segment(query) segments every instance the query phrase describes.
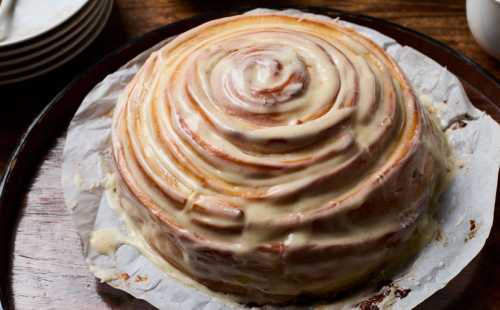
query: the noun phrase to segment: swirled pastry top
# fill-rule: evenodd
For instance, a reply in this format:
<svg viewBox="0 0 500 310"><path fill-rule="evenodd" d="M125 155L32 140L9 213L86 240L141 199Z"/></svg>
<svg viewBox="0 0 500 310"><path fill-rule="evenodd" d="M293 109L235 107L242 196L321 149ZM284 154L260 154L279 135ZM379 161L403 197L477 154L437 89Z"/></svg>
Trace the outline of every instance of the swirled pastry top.
<svg viewBox="0 0 500 310"><path fill-rule="evenodd" d="M113 151L122 182L121 197L152 245L165 258L194 278L227 283L232 293L252 290L281 295L297 295L304 292L313 293L348 287L391 257L395 247L407 240L434 192L442 161L440 140L402 71L389 55L369 39L334 22L274 14L231 17L210 22L183 34L153 54L119 98L113 125ZM328 250L344 246L341 262L326 258ZM279 274L270 280L269 267Z"/></svg>

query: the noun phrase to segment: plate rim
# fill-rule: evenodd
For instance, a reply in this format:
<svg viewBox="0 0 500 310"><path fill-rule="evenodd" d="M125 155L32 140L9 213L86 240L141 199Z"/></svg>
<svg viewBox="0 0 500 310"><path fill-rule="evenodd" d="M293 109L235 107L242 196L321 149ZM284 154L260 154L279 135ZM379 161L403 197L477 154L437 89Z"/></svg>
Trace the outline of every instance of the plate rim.
<svg viewBox="0 0 500 310"><path fill-rule="evenodd" d="M2 52L0 50L0 67L8 66L16 64L20 62L28 61L36 56L31 56L42 51L42 54L48 52L69 40L73 38L77 35L82 32L84 26L85 28L97 14L104 4L104 2L96 0L89 0L89 4L93 3L96 4L89 9L83 16L60 29L55 29L57 30L55 34L26 46L21 48ZM10 61L18 61L12 64L2 64ZM19 54L27 54L25 55L18 58ZM2 60L6 58L12 58L7 60ZM24 58L23 60L19 61L20 58Z"/></svg>
<svg viewBox="0 0 500 310"><path fill-rule="evenodd" d="M71 43L73 46L57 57L40 65L35 65L39 62L30 65L35 67L10 75L21 75L21 76L9 79L9 75L4 77L0 75L0 85L6 85L27 80L41 75L51 71L71 60L79 54L94 41L101 32L108 20L112 10L114 0L101 0L108 2L103 5L102 12L98 12L97 14L101 14L100 19L96 20L94 27L87 30L83 29L83 32L88 31L83 37L73 38L74 39L79 39ZM22 75L23 73L33 71L33 72L26 75Z"/></svg>
<svg viewBox="0 0 500 310"><path fill-rule="evenodd" d="M44 29L27 36L14 41L8 42L0 42L0 48L12 46L26 41L37 37L38 36L42 35L52 30L62 24L68 20L80 11L90 0L84 0L81 4L77 6L69 13L64 17L54 24Z"/></svg>
<svg viewBox="0 0 500 310"><path fill-rule="evenodd" d="M260 7L254 6L246 6L195 16L162 26L156 29L146 33L121 45L107 54L81 73L64 87L42 110L35 118L23 135L11 155L5 168L4 173L0 181L0 215L4 212L8 217L0 217L1 222L11 222L14 212L10 211L17 211L17 207L10 209L5 208L10 206L6 202L6 189L13 174L18 159L27 146L30 137L42 121L44 117L48 115L53 107L73 88L86 76L115 55L139 42L172 28L178 27L188 23L210 18L219 17L233 13L242 13ZM307 6L280 5L282 6L266 6L266 8L282 10L285 9L296 9L306 11L313 11L319 14L323 14L327 15L332 14L367 20L367 21L377 23L409 33L439 47L463 61L472 67L492 82L496 87L500 89L500 81L488 71L466 56L445 44L424 34L400 25L381 19L365 15L335 9ZM5 291L6 287L7 277L2 275L9 265L0 266L0 309L10 310L8 292ZM11 239L10 230L5 228L5 240L0 239L0 262L4 259L8 260L9 250L2 254L1 249L10 249ZM55 131L62 126L59 126L52 129L50 133L46 135L44 141L38 143L43 146L49 138L53 139ZM499 109L500 101L496 102L483 92L479 91L486 97ZM32 171L32 165L24 170L21 174L21 179L28 173ZM19 195L13 194L13 201ZM2 232L2 225L0 225L0 235ZM62 128L68 127L65 122Z"/></svg>

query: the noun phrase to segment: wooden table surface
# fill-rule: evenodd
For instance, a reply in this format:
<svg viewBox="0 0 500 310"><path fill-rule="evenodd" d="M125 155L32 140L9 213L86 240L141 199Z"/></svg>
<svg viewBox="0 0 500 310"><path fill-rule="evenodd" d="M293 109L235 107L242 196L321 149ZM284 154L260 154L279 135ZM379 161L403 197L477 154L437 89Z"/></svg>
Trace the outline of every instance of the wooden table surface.
<svg viewBox="0 0 500 310"><path fill-rule="evenodd" d="M324 7L368 15L389 21L415 30L440 41L461 52L500 79L500 62L487 55L475 42L468 28L465 11L465 0L436 0L432 1L412 0L328 0L248 1L234 1L222 0L212 1L190 0L114 0L114 6L109 21L100 35L88 48L73 60L52 72L31 80L7 86L0 86L0 176L2 176L11 153L32 121L41 110L63 87L96 61L124 43L161 26L197 15L245 6L286 5L302 5ZM448 286L446 292L440 291L425 302L419 309L500 309L500 292L486 289L481 303L469 303L461 297L472 287L453 280ZM33 280L29 276L31 268L36 268L36 261L31 262L27 257L25 272L18 275L21 279L19 286L32 281L28 295L14 296L19 309L42 308L54 308L42 288L44 279ZM88 287L97 287L100 292L100 301L91 304L100 308L135 308L148 306L145 302L139 301L95 281L88 272ZM46 207L51 197L44 199L44 209L28 211L41 216L48 222L63 222L67 227L69 239L78 240L76 231L67 212L54 211ZM483 277L482 284L491 281L499 281L500 264L488 266L492 270L492 274L478 274L474 272L483 261L480 256L500 255L500 251L483 252L463 270L468 276L460 280ZM60 188L59 175L48 172L54 183L50 187ZM89 308L85 305L68 303L66 308ZM55 143L55 150L63 144L64 138L62 134ZM500 242L496 229L492 232L496 245ZM60 168L60 163L55 162L47 164ZM52 237L49 232L45 239L49 242ZM73 297L60 295L59 299ZM62 204L56 199L53 204ZM116 296L121 298L120 302L116 301ZM37 227L41 232L45 227Z"/></svg>

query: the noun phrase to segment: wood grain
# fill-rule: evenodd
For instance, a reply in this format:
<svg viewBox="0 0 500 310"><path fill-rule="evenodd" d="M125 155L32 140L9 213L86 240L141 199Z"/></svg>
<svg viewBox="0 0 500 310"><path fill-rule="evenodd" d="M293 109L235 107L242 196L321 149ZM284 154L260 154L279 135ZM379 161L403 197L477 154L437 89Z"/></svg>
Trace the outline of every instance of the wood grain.
<svg viewBox="0 0 500 310"><path fill-rule="evenodd" d="M27 182L18 192L23 198L17 215L15 235L9 280L13 294L10 302L18 309L119 309L151 308L146 302L135 299L125 293L98 282L90 273L83 259L81 242L64 203L60 181L60 163L66 134L62 131L48 149L40 150L40 161L35 172L25 178ZM193 0L186 1L116 0L111 17L103 32L94 43L75 59L57 70L34 80L0 88L0 175L3 174L7 160L22 134L40 110L65 85L79 73L113 49L131 39L165 24L196 15L247 5L266 5L267 1L242 1L237 4L227 0L208 2ZM475 43L468 29L465 16L465 1L342 1L293 1L276 1L273 5L289 4L327 7L361 13L394 22L421 32L441 41L462 52L492 72L495 76L500 77L500 63L482 52ZM496 224L482 252L445 288L423 303L418 309L500 309L495 300L500 300L500 267L497 259L500 255L500 227ZM499 110L485 97L468 84L464 83L467 92L474 104L500 120ZM500 212L497 206L495 217L500 219Z"/></svg>
<svg viewBox="0 0 500 310"><path fill-rule="evenodd" d="M119 309L154 308L144 301L136 299L124 292L113 288L94 277L89 270L84 260L83 251L83 245L65 204L61 184L61 163L63 150L66 138L66 132L62 132L55 140L37 165L39 167L30 178L30 183L21 190L23 199L20 204L20 211L17 217L15 235L13 243L12 271L9 278L13 294L10 302L17 309Z"/></svg>

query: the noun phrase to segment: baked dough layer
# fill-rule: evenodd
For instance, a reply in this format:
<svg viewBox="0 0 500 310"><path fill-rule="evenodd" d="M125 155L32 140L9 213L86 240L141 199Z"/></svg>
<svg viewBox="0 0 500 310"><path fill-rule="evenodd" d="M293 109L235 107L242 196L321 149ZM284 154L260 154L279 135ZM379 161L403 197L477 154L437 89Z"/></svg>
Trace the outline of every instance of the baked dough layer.
<svg viewBox="0 0 500 310"><path fill-rule="evenodd" d="M120 96L114 113L113 132L113 151L117 172L117 189L122 205L155 251L179 270L215 291L232 294L239 302L282 303L302 295L323 296L343 290L363 281L393 257L397 249L407 241L426 211L445 170L444 147L440 136L400 68L384 50L365 37L334 22L319 19L275 14L234 16L206 23L181 35L153 54Z"/></svg>

